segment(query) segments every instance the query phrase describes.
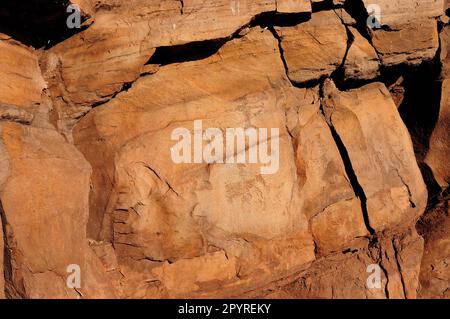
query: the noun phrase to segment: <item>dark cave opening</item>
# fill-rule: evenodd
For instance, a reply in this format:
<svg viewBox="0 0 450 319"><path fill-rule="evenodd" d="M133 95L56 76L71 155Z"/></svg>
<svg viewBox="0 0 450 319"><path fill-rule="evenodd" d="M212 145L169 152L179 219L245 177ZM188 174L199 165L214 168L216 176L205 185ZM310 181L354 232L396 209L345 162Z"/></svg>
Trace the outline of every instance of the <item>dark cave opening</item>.
<svg viewBox="0 0 450 319"><path fill-rule="evenodd" d="M362 0L346 0L344 4L344 8L347 13L357 22L355 26L359 33L365 38L372 44L372 41L369 29L367 25L367 20L369 16Z"/></svg>
<svg viewBox="0 0 450 319"><path fill-rule="evenodd" d="M311 4L312 8L312 12L317 12L321 11L332 10L343 6L339 5L335 5L333 2L333 0L324 0L326 1L316 2L312 2Z"/></svg>
<svg viewBox="0 0 450 319"><path fill-rule="evenodd" d="M85 29L85 27L77 28L69 28L66 22L71 13L66 11L70 3L68 0L29 0L25 1L11 0L2 0L0 4L0 32L8 35L26 45L32 46L35 48L48 48L60 42ZM81 15L81 23L87 18Z"/></svg>
<svg viewBox="0 0 450 319"><path fill-rule="evenodd" d="M217 53L217 51L229 40L225 38L226 39L211 40L201 41L188 43L186 44L170 46L158 47L155 52L146 64L157 64L162 66L174 63L180 63L192 61L201 60L211 56Z"/></svg>
<svg viewBox="0 0 450 319"><path fill-rule="evenodd" d="M442 90L442 82L440 78L441 65L438 57L431 61L425 62L418 66L406 68L401 71L405 93L403 100L399 106L399 112L410 133L413 144L416 157L429 191L429 199L431 200L436 194L440 192L440 188L437 184L430 169L424 162L425 157L429 149L429 143L431 135L436 125L439 115Z"/></svg>
<svg viewBox="0 0 450 319"><path fill-rule="evenodd" d="M202 41L190 42L185 44L169 46L158 47L155 52L146 64L154 64L163 66L174 63L180 63L205 59L217 53L219 50L225 43L234 39L242 37L242 31L248 28L258 26L269 29L273 32L273 28L276 26L280 26L284 27L289 26L293 26L308 21L311 17L311 13L295 13L283 14L275 12L266 12L258 15L248 24L242 27L229 37Z"/></svg>
<svg viewBox="0 0 450 319"><path fill-rule="evenodd" d="M435 179L432 170L424 161L429 149L430 138L437 123L439 117L442 88L440 52L439 50L433 60L424 62L417 66L411 66L403 65L382 69L380 80L384 82L388 88L399 80L400 76L402 78L401 85L404 89L403 99L398 107L399 113L409 132L411 137L417 162L421 172L428 191L428 197L427 206L423 214L416 223L416 228L419 234L426 239L434 232L436 225L441 223L448 214L448 207L449 189L443 190Z"/></svg>
<svg viewBox="0 0 450 319"><path fill-rule="evenodd" d="M427 187L429 195L428 202L429 207L438 198L442 190L436 181L431 170L424 161L429 149L429 145L430 139L439 117L440 105L442 90L440 51L439 49L432 60L423 62L419 65L410 65L404 64L388 67L380 67L380 75L376 80L383 82L390 91L393 98L397 105L399 113L410 134L417 162ZM350 82L345 82L344 89L350 89L358 86L358 82Z"/></svg>

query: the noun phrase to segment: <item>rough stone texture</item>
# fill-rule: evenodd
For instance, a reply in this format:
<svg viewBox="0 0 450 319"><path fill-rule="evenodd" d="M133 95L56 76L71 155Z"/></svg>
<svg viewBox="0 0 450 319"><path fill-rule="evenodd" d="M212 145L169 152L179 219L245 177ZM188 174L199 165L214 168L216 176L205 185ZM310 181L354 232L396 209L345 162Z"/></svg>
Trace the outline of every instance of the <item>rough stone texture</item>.
<svg viewBox="0 0 450 319"><path fill-rule="evenodd" d="M434 174L436 181L443 187L447 187L450 182L450 168L447 162L450 157L450 73L450 58L449 54L450 40L450 30L448 25L441 34L441 55L440 57L443 64L442 77L442 93L439 117L434 131L430 139L430 148L425 160L425 161L431 168Z"/></svg>
<svg viewBox="0 0 450 319"><path fill-rule="evenodd" d="M41 102L41 94L46 85L42 76L39 68L37 55L33 53L33 50L22 45L4 34L0 34L0 65L0 76L2 80L2 84L0 87L0 100L2 104L6 104L13 105L20 108L28 109ZM4 112L0 110L1 114Z"/></svg>
<svg viewBox="0 0 450 319"><path fill-rule="evenodd" d="M263 12L275 10L275 0L241 1L216 0L200 1L196 0L182 1L166 0L162 1L148 0L131 0L125 4L117 0L108 0L94 5L97 9L93 18L95 22L86 30L57 45L46 53L45 69L56 108L60 109L58 123L61 128L69 130L77 119L87 112L93 104L107 101L114 93L119 91L125 83L135 81L139 75L145 62L152 56L156 47L178 45L193 42L227 37L249 22L256 15ZM99 77L99 73L109 75Z"/></svg>
<svg viewBox="0 0 450 319"><path fill-rule="evenodd" d="M311 12L312 8L311 7L311 1L309 0L276 0L276 8L277 12L282 13L294 13Z"/></svg>
<svg viewBox="0 0 450 319"><path fill-rule="evenodd" d="M344 67L344 78L351 80L369 80L379 76L379 68L380 64L377 53L368 40L361 35L356 28L349 27L349 29L354 38L346 57Z"/></svg>
<svg viewBox="0 0 450 319"><path fill-rule="evenodd" d="M10 105L0 105L0 120L8 120L21 123L24 124L30 124L34 118L33 114L26 111L18 107Z"/></svg>
<svg viewBox="0 0 450 319"><path fill-rule="evenodd" d="M334 11L322 11L313 14L310 21L291 27L277 27L276 31L281 39L281 45L287 65L289 79L296 83L309 82L307 81L317 80L322 77L328 76L342 64L346 52L347 44L347 37L345 28L341 21Z"/></svg>
<svg viewBox="0 0 450 319"><path fill-rule="evenodd" d="M444 0L403 0L393 1L387 0L374 2L367 0L362 0L367 9L374 5L378 6L377 12L368 9L370 14L375 14L379 19L376 20L384 29L374 29L372 38L373 44L379 55L384 66L391 66L404 63L409 64L419 64L423 61L432 59L437 52L438 44L437 24L435 18L443 15L444 7Z"/></svg>
<svg viewBox="0 0 450 319"><path fill-rule="evenodd" d="M302 89L297 93L300 101L298 109L290 109L287 114L287 123L291 134L294 138L293 142L296 148L296 155L297 173L302 177L300 190L304 201L303 209L310 222L312 234L316 244L316 252L325 253L331 251L348 248L355 237L369 235L364 224L360 200L356 198L345 171L344 165L327 123L320 110L319 91L317 87L316 89Z"/></svg>
<svg viewBox="0 0 450 319"><path fill-rule="evenodd" d="M301 210L295 209L299 202L294 159L284 122L284 104L296 102L288 94L294 90L286 78L277 47L277 42L270 32L255 28L242 38L229 42L214 56L205 60L161 67L156 74L140 78L129 91L121 94L112 101L92 111L75 127L75 143L91 162L94 169L91 215L92 235L100 234L100 239L112 239L121 263L132 264L143 258L154 261L153 274L170 296L197 291L201 285L206 285L213 279L223 281L222 289L236 289L240 285L257 285L273 272L264 259L277 260L279 272L291 271L314 258L312 240L308 239L307 222ZM274 175L259 175L259 165L175 165L170 158L171 132L176 127L192 127L192 118L203 119L203 127L233 127L245 122L247 127L278 127L280 131L280 157L290 159L280 163L280 170ZM293 239L297 247L278 253L274 252L269 241L281 244ZM207 275L209 269L214 270L225 259L224 250L229 260L216 275ZM194 276L183 286L178 284L189 268ZM230 89L222 90L225 75ZM184 110L193 108L191 114L186 119ZM158 92L147 90L151 87L161 87ZM101 219L105 207L108 213L105 220ZM226 241L230 236L236 239L234 244ZM99 150L103 153L101 162L96 154ZM151 227L146 226L149 220L154 220ZM206 264L198 269L197 263ZM166 260L174 263L166 266ZM235 70L232 74L225 70Z"/></svg>
<svg viewBox="0 0 450 319"><path fill-rule="evenodd" d="M450 234L449 230L450 224L450 214L449 205L450 197L448 192L448 187L450 179L450 172L448 166L448 160L450 152L449 129L450 131L450 104L449 95L450 87L449 76L450 66L448 54L450 35L447 25L440 35L441 44L442 80L442 93L440 106L440 110L435 129L431 135L429 149L425 161L429 165L438 184L443 188L447 189L439 197L437 204L433 205L425 215L421 224L422 233L426 240L425 245L424 257L422 261L420 276L421 289L420 290L420 297L425 298L450 298L450 249Z"/></svg>
<svg viewBox="0 0 450 319"><path fill-rule="evenodd" d="M390 66L403 63L410 64L419 64L424 60L431 60L436 54L439 44L438 39L437 25L435 19L426 19L417 21L402 27L398 30L375 30L373 37L373 44L379 55L383 65Z"/></svg>
<svg viewBox="0 0 450 319"><path fill-rule="evenodd" d="M380 9L380 24L389 26L390 27L407 24L422 18L434 18L442 15L444 7L444 0L398 0L394 1L388 0L380 0L375 2L370 0L362 0L367 9L370 5L374 4L378 5Z"/></svg>
<svg viewBox="0 0 450 319"><path fill-rule="evenodd" d="M324 90L324 109L328 122L336 131L349 157L354 172L367 200L367 207L368 221L375 231L381 231L404 224L408 225L419 217L425 208L427 191L415 159L410 136L398 113L395 105L386 87L380 83L373 83L355 90L344 92L339 92L331 81L326 80ZM381 140L389 146L385 149L380 145Z"/></svg>
<svg viewBox="0 0 450 319"><path fill-rule="evenodd" d="M443 1L380 0L382 29L366 29L364 6L372 3L335 1L245 0L163 0L72 0L82 8L83 28L79 30L54 30L52 23L64 21L66 13L62 1L53 1L40 25L22 2L16 5L38 31L30 36L25 25L13 30L2 28L0 40L0 298L189 298L196 297L299 298L449 298L448 163L448 19ZM251 128L278 129L276 135L233 148L233 157L279 143L279 167L269 174L261 174L263 163L219 163L175 163L171 157L175 148L174 129L184 128L195 137L195 120L201 120L203 129ZM423 70L431 70L433 85L442 92L439 103L410 100L412 90L418 90ZM407 108L412 109L421 103L423 114L436 112L426 129L420 117L411 122ZM81 288L68 287L68 265L80 265ZM380 287L368 288L369 266L380 266ZM0 14L9 25L18 14L12 4ZM199 141L207 152L217 140ZM421 137L424 150L411 143Z"/></svg>
<svg viewBox="0 0 450 319"><path fill-rule="evenodd" d="M85 297L94 296L113 296L105 288L102 294L103 283L101 277L95 282L86 281L78 293L66 286L67 266L73 264L79 265L83 271L88 272L88 264L93 262L89 256L84 228L86 224L90 167L73 145L67 143L57 132L38 128L22 126L18 124L9 123L1 125L1 136L7 158L2 161L3 176L9 176L2 189L0 196L3 209L2 216L8 243L8 250L7 254L12 266L11 282L7 288L8 295L16 297L45 298L56 296L73 298L80 294Z"/></svg>
<svg viewBox="0 0 450 319"><path fill-rule="evenodd" d="M4 248L5 250L4 243L3 224L1 220L0 221L0 270L0 299L4 299L5 297L5 272L4 267L5 263L4 258Z"/></svg>
<svg viewBox="0 0 450 319"><path fill-rule="evenodd" d="M450 266L449 268L450 256L449 246L450 238L449 231L450 223L449 212L450 197L448 196L442 200L438 206L434 207L432 211L425 216L425 221L426 227L425 236L426 240L424 254L421 267L420 278L420 298L450 298Z"/></svg>

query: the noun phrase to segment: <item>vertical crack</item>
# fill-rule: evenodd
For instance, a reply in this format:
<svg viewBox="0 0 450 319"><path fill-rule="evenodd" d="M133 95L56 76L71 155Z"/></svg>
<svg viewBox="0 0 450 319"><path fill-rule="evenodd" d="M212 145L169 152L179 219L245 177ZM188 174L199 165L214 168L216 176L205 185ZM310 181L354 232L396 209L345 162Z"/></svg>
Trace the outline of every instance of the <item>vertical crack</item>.
<svg viewBox="0 0 450 319"><path fill-rule="evenodd" d="M400 174L398 170L399 169L395 169L396 172L399 178L402 183L406 188L408 193L410 205L413 208L417 207L416 206L412 199L412 193L410 188L409 185L405 182L403 178Z"/></svg>
<svg viewBox="0 0 450 319"><path fill-rule="evenodd" d="M288 70L288 66L284 55L284 51L282 47L281 41L282 39L281 38L276 31L273 26L268 26L268 29L272 34L277 41L278 42L278 46L280 58L283 64L285 71L287 77L293 86L296 86L292 82L289 77Z"/></svg>
<svg viewBox="0 0 450 319"><path fill-rule="evenodd" d="M335 13L338 17L345 28L346 32L347 40L347 45L345 53L341 63L336 69L330 76L335 82L337 85L338 83L336 82L344 82L345 80L345 64L346 64L349 52L355 40L354 36L347 25L344 22L340 16L334 11Z"/></svg>
<svg viewBox="0 0 450 319"><path fill-rule="evenodd" d="M366 228L372 237L375 233L375 230L371 227L367 207L367 198L362 186L359 182L348 152L346 147L334 126L333 127L331 116L330 119L327 123L330 129L333 138L337 147L342 160L344 165L345 170L356 197L360 199L363 218ZM321 100L320 108L323 116L325 117L325 114L322 101ZM320 94L323 99L323 88L322 86Z"/></svg>
<svg viewBox="0 0 450 319"><path fill-rule="evenodd" d="M180 14L183 15L184 13L184 1L182 0L180 0L180 5L181 3L180 10Z"/></svg>
<svg viewBox="0 0 450 319"><path fill-rule="evenodd" d="M401 266L398 259L398 251L394 241L396 240L392 239L392 246L394 251L394 255L395 259L399 274L400 274L400 278L402 286L403 294L404 294L404 298L407 299L406 288L406 287L402 271Z"/></svg>
<svg viewBox="0 0 450 319"><path fill-rule="evenodd" d="M360 199L362 212L365 225L370 234L373 235L375 231L370 224L367 208L367 198L363 189L359 182L350 159L348 152L341 138L334 127L329 124L330 129L334 140L338 148L341 157L343 161L345 170L350 182L356 196Z"/></svg>
<svg viewBox="0 0 450 319"><path fill-rule="evenodd" d="M344 8L347 13L356 21L356 28L363 37L367 39L373 47L372 37L371 36L371 32L367 24L367 20L369 16L364 3L362 0L346 0L344 4Z"/></svg>
<svg viewBox="0 0 450 319"><path fill-rule="evenodd" d="M2 239L4 244L3 251L4 252L0 252L1 253L3 253L3 274L0 274L0 275L4 276L4 295L8 297L9 295L7 287L12 281L12 268L11 257L9 252L9 248L7 239L7 235L6 224L7 224L6 217L2 204L1 200L0 203L0 220L3 233L3 237Z"/></svg>

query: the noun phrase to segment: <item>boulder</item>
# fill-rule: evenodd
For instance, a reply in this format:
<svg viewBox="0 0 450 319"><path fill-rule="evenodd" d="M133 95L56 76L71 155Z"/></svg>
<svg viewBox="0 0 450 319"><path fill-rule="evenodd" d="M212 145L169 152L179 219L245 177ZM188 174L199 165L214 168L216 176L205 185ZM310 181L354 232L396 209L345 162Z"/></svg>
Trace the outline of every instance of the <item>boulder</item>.
<svg viewBox="0 0 450 319"><path fill-rule="evenodd" d="M340 19L334 11L322 11L313 14L310 21L290 27L276 27L275 29L281 41L281 46L286 63L289 79L296 83L302 83L320 79L320 78L328 76L340 66L343 62L347 47L347 39L346 30Z"/></svg>
<svg viewBox="0 0 450 319"><path fill-rule="evenodd" d="M91 257L92 253L88 248L85 229L87 219L89 180L91 170L89 165L73 145L68 143L55 130L31 127L10 122L1 124L2 162L2 176L7 176L2 185L0 196L2 207L2 221L7 248L5 255L11 267L7 287L8 295L12 297L35 298L44 298L109 297L114 296L114 292L108 290L108 282L100 276L104 273L99 270L95 281L88 278L97 272L92 270L93 262ZM81 285L77 288L69 287L68 283L72 265L77 265L80 270Z"/></svg>
<svg viewBox="0 0 450 319"><path fill-rule="evenodd" d="M429 149L425 159L425 161L432 170L435 178L439 185L443 188L449 187L450 179L450 169L447 160L450 155L450 139L449 135L450 125L450 56L448 56L450 40L450 30L447 25L441 34L441 52L440 56L443 66L442 75L442 91L439 116L434 130L430 138Z"/></svg>
<svg viewBox="0 0 450 319"><path fill-rule="evenodd" d="M367 221L375 231L382 231L403 225L409 225L415 222L425 209L427 198L427 191L415 158L410 136L386 87L380 83L372 83L357 89L342 92L336 89L332 81L326 80L324 87L324 109L328 122L336 130L336 139L342 143L342 152L348 155L349 160L348 167L355 174L354 187L360 188L360 198L365 202L367 217ZM380 145L390 145L385 149Z"/></svg>

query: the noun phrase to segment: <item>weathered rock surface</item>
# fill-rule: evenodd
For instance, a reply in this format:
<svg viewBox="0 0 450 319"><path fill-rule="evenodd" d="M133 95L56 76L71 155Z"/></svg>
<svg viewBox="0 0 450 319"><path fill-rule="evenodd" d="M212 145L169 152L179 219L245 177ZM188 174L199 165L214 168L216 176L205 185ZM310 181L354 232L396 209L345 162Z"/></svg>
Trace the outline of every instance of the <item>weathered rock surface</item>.
<svg viewBox="0 0 450 319"><path fill-rule="evenodd" d="M430 147L427 155L425 161L431 168L434 174L436 181L444 188L450 184L450 168L447 161L450 156L450 72L450 58L449 54L450 42L450 30L447 25L441 34L441 56L440 56L443 66L442 75L442 93L439 117L434 131L430 139Z"/></svg>
<svg viewBox="0 0 450 319"><path fill-rule="evenodd" d="M379 1L381 28L365 27L370 2L289 0L227 1L171 0L73 0L81 9L83 29L55 33L48 24L66 17L58 1L36 34L49 38L29 39L21 30L0 36L0 298L153 298L232 297L312 298L447 298L450 284L448 213L449 150L448 99L448 21L443 0L410 1L404 0ZM424 141L424 162L412 141L421 130L410 126L403 109L410 107L415 73L420 65L427 65L443 75L433 80L442 85L440 105L428 104L422 107L439 114ZM228 147L232 127L247 136L246 142ZM376 287L370 286L371 270L380 273ZM15 12L0 11L10 24ZM34 42L45 46L33 49Z"/></svg>
<svg viewBox="0 0 450 319"><path fill-rule="evenodd" d="M313 14L310 21L291 27L277 27L276 31L281 39L281 46L288 69L288 75L291 80L296 83L301 83L319 79L328 76L340 66L343 62L347 47L347 36L345 27L342 22L334 11L322 11Z"/></svg>
<svg viewBox="0 0 450 319"><path fill-rule="evenodd" d="M4 253L3 253L5 248L4 244L3 223L1 219L0 222L0 271L0 299L4 299L5 297L5 267L4 269L5 262L4 257Z"/></svg>
<svg viewBox="0 0 450 319"><path fill-rule="evenodd" d="M41 94L46 85L43 78L39 67L37 55L33 53L33 50L24 46L5 35L0 34L0 66L0 76L2 80L2 84L0 87L0 100L2 104L7 104L15 106L19 108L28 109L41 102ZM2 106L0 117L3 117L4 107Z"/></svg>
<svg viewBox="0 0 450 319"><path fill-rule="evenodd" d="M339 92L331 81L326 80L324 90L324 111L329 124L333 127L342 143L343 152L348 154L351 168L356 176L357 187L361 187L361 192L367 201L367 222L376 231L382 231L392 227L413 223L422 213L426 204L427 191L415 159L411 139L408 132L399 115L396 107L386 87L380 83L373 83L358 89L345 92ZM385 149L380 148L385 143L390 146Z"/></svg>
<svg viewBox="0 0 450 319"><path fill-rule="evenodd" d="M444 0L398 0L394 1L386 0L380 0L375 3L370 0L362 0L367 10L371 5L375 4L379 7L380 13L380 24L392 27L398 25L405 25L407 24L423 18L435 18L441 16L445 7Z"/></svg>
<svg viewBox="0 0 450 319"><path fill-rule="evenodd" d="M353 27L348 27L353 37L353 41L349 49L345 60L344 69L344 77L349 80L370 80L378 76L380 64L377 53L368 40L361 35L357 29Z"/></svg>
<svg viewBox="0 0 450 319"><path fill-rule="evenodd" d="M437 22L433 19L425 19L403 26L398 30L375 30L373 37L373 42L374 46L377 51L384 66L391 66L404 63L413 65L418 64L425 60L432 60L436 54L439 45L438 41Z"/></svg>
<svg viewBox="0 0 450 319"><path fill-rule="evenodd" d="M362 0L368 11L367 13L372 14L371 23L377 23L384 28L379 29L375 25L372 37L373 44L380 57L381 61L384 66L391 66L405 63L412 65L419 64L425 60L431 60L436 54L439 45L438 38L436 18L443 15L444 7L444 0L439 0L413 1L409 0L389 1L378 1L375 5L372 1L366 0Z"/></svg>
<svg viewBox="0 0 450 319"><path fill-rule="evenodd" d="M136 80L141 72L143 66L149 59L157 47L179 45L191 42L223 38L229 37L258 14L276 10L275 0L242 1L214 0L203 1L191 0L187 1L169 0L160 1L150 0L133 0L125 5L122 1L108 0L95 4L94 23L87 29L50 49L46 54L46 78L49 82L56 107L60 109L59 126L70 130L74 120L86 113L93 104L105 102L125 84ZM296 8L285 1L280 1L281 10L291 12ZM304 6L299 6L298 10L303 11ZM98 76L99 72L109 76Z"/></svg>
<svg viewBox="0 0 450 319"><path fill-rule="evenodd" d="M450 172L447 164L450 152L450 142L449 138L450 122L450 106L449 93L450 89L449 74L450 66L448 54L450 35L448 25L446 25L440 35L441 47L441 53L440 57L442 65L442 92L439 116L436 122L435 128L430 138L429 149L425 159L426 164L430 167L437 184L446 190L440 194L433 196L438 198L437 203L433 203L421 222L421 229L426 240L420 275L420 281L421 285L420 294L421 298L450 298L450 269L449 265L450 257L449 244L450 240L449 225L450 227L449 208L449 196L448 192L450 177Z"/></svg>
<svg viewBox="0 0 450 319"><path fill-rule="evenodd" d="M280 13L294 13L311 12L312 9L310 0L276 0L276 11Z"/></svg>
<svg viewBox="0 0 450 319"><path fill-rule="evenodd" d="M6 291L10 297L46 298L56 296L73 298L79 295L86 297L91 295L99 297L113 295L105 288L102 295L102 288L105 284L101 278L94 282L85 282L78 292L66 286L67 266L74 264L79 265L86 272L92 262L84 229L86 224L90 167L73 145L67 143L57 132L43 129L9 123L1 125L2 143L6 156L2 158L2 176L8 176L2 188L0 195L2 206L2 222L5 230L5 237L8 243L6 253L12 271L9 275ZM88 281L86 276L82 276L84 280Z"/></svg>
<svg viewBox="0 0 450 319"><path fill-rule="evenodd" d="M364 223L360 200L356 197L345 171L344 164L340 156L338 148L333 139L332 134L320 110L319 89L302 89L298 91L299 104L298 108L288 110L287 119L288 128L294 138L293 142L296 150L297 173L300 177L301 186L300 190L303 202L302 208L310 221L311 231L316 243L316 252L324 253L348 248L355 238L369 235Z"/></svg>
<svg viewBox="0 0 450 319"><path fill-rule="evenodd" d="M213 57L203 60L161 67L156 74L139 79L128 92L122 93L110 102L92 111L76 126L74 134L75 143L93 165L95 177L91 197L95 206L91 207L93 225L92 234L100 233L100 239L112 239L121 263L132 264L144 259L153 261L152 280L161 282L160 293L175 295L195 292L213 280L223 281L222 289L236 289L241 285L259 285L275 272L266 261L276 261L278 272L291 271L314 259L312 240L307 231L307 221L302 211L295 208L299 200L295 164L290 141L285 128L284 105L295 102L290 96L294 89L286 78L277 47L277 42L270 32L255 28L242 38L229 42ZM175 164L171 159L171 132L178 127L193 129L193 119L203 119L203 126L223 129L243 125L247 127L271 127L280 129L280 158L284 158L277 173L273 175L259 175L259 165L203 164ZM291 241L297 244L291 248L276 253L274 243L283 246ZM178 284L189 268L193 278L184 278L185 286ZM225 75L230 89L222 90ZM108 214L101 224L105 207ZM101 161L95 150L103 152ZM148 91L152 87L160 87L158 91ZM212 274L208 273L218 268L220 272ZM234 243L227 242L230 237L235 238ZM185 111L190 109L190 115L186 116ZM148 220L154 221L149 228Z"/></svg>
<svg viewBox="0 0 450 319"><path fill-rule="evenodd" d="M440 203L429 212L425 217L425 236L426 240L423 260L422 260L420 276L420 298L450 298L450 292L449 288L450 282L450 269L449 265L450 259L450 253L449 248L450 236L448 230L450 225L449 210L449 197L448 194Z"/></svg>

